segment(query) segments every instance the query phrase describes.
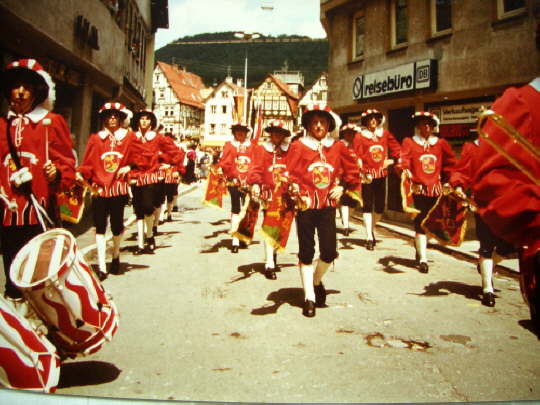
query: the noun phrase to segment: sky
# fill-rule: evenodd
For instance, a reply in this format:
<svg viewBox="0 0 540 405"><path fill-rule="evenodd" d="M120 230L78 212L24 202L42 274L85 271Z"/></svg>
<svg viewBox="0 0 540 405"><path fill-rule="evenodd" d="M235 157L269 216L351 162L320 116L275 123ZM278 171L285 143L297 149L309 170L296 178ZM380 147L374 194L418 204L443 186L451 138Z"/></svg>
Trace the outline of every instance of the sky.
<svg viewBox="0 0 540 405"><path fill-rule="evenodd" d="M326 34L320 22L320 0L169 0L169 29L157 29L155 48L156 50L181 37L209 32L241 31L248 32L258 32L265 35L277 36L283 34L293 34L304 35L314 38L325 38ZM272 7L272 10L263 9L262 7Z"/></svg>

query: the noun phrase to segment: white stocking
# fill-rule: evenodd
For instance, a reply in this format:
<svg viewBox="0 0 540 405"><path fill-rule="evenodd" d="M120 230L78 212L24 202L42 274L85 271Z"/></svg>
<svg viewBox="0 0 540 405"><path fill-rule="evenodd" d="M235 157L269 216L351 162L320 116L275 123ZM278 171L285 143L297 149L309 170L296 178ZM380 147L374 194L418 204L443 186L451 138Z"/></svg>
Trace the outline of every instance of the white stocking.
<svg viewBox="0 0 540 405"><path fill-rule="evenodd" d="M274 249L271 244L266 241L264 242L265 248L265 264L267 268L273 268L275 267L274 258Z"/></svg>
<svg viewBox="0 0 540 405"><path fill-rule="evenodd" d="M373 227L372 214L370 213L363 213L363 219L366 232L366 239L369 240L373 240Z"/></svg>
<svg viewBox="0 0 540 405"><path fill-rule="evenodd" d="M344 228L347 229L349 228L349 207L347 206L341 206L340 209L340 214L342 223Z"/></svg>
<svg viewBox="0 0 540 405"><path fill-rule="evenodd" d="M99 271L105 273L107 273L106 266L106 242L105 235L103 234L96 234L95 238L96 242L96 246L98 262Z"/></svg>
<svg viewBox="0 0 540 405"><path fill-rule="evenodd" d="M137 220L137 246L141 249L145 248L144 247L144 220Z"/></svg>
<svg viewBox="0 0 540 405"><path fill-rule="evenodd" d="M309 300L315 303L315 295L313 282L314 274L314 268L312 264L308 265L301 263L299 269L303 288L305 296L305 300Z"/></svg>
<svg viewBox="0 0 540 405"><path fill-rule="evenodd" d="M494 264L493 260L488 258L480 257L480 266L482 281L482 288L484 293L491 292L493 293L492 279L493 269L493 264Z"/></svg>
<svg viewBox="0 0 540 405"><path fill-rule="evenodd" d="M416 234L415 237L415 242L416 250L420 257L419 261L427 263L428 262L427 257L427 236L424 234Z"/></svg>

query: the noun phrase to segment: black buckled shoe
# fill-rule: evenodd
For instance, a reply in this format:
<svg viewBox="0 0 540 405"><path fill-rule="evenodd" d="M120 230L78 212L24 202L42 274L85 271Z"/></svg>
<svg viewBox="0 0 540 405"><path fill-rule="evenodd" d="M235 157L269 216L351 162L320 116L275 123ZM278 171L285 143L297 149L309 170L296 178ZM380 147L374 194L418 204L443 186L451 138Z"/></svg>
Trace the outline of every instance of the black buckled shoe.
<svg viewBox="0 0 540 405"><path fill-rule="evenodd" d="M314 317L315 315L315 304L314 302L310 300L306 300L304 303L302 312L304 316L309 317Z"/></svg>
<svg viewBox="0 0 540 405"><path fill-rule="evenodd" d="M265 267L265 277L270 280L276 280L277 278L275 272L275 268Z"/></svg>
<svg viewBox="0 0 540 405"><path fill-rule="evenodd" d="M144 247L142 248L138 246L137 246L134 251L133 254L136 255L141 255L145 253Z"/></svg>
<svg viewBox="0 0 540 405"><path fill-rule="evenodd" d="M318 285L314 285L315 299L315 303L317 307L324 307L326 302L326 294L327 296L326 290L322 282Z"/></svg>
<svg viewBox="0 0 540 405"><path fill-rule="evenodd" d="M482 299L481 301L482 305L489 307L494 307L495 305L495 297L493 293L491 292L486 292L488 293L483 293Z"/></svg>
<svg viewBox="0 0 540 405"><path fill-rule="evenodd" d="M366 245L366 249L372 251L374 250L375 244L374 240L370 239L368 241L367 239Z"/></svg>
<svg viewBox="0 0 540 405"><path fill-rule="evenodd" d="M235 254L238 253L239 249L239 246L235 245L233 246L232 247L231 252Z"/></svg>
<svg viewBox="0 0 540 405"><path fill-rule="evenodd" d="M427 274L429 272L429 268L428 263L424 262L420 262L419 267L420 272L423 273Z"/></svg>
<svg viewBox="0 0 540 405"><path fill-rule="evenodd" d="M246 247L248 246L246 242L242 241L240 241L240 248L244 249L248 248Z"/></svg>
<svg viewBox="0 0 540 405"><path fill-rule="evenodd" d="M147 239L147 240L145 249L147 253L153 253L156 247L155 240L154 236Z"/></svg>
<svg viewBox="0 0 540 405"><path fill-rule="evenodd" d="M119 258L113 258L111 262L110 271L111 274L115 274L116 275L120 274L120 263Z"/></svg>
<svg viewBox="0 0 540 405"><path fill-rule="evenodd" d="M103 281L107 279L109 273L98 270L97 273L96 273L99 280L99 281Z"/></svg>

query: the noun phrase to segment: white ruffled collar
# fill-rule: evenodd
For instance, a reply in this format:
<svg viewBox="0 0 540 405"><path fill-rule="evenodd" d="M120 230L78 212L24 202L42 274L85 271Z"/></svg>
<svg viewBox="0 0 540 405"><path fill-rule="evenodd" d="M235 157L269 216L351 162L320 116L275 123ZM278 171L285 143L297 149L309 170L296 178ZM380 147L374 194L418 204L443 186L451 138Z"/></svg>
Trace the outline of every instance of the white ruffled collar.
<svg viewBox="0 0 540 405"><path fill-rule="evenodd" d="M328 147L332 146L335 141L335 139L328 135L320 141L308 134L303 137L299 139L304 145L313 150L316 151L318 150L320 145L325 146L323 147Z"/></svg>
<svg viewBox="0 0 540 405"><path fill-rule="evenodd" d="M158 134L154 131L150 130L151 131L148 131L144 134L144 139L147 141L152 141L157 135ZM134 134L140 139L143 135L140 131L139 131Z"/></svg>
<svg viewBox="0 0 540 405"><path fill-rule="evenodd" d="M438 142L439 138L433 135L430 135L427 140L424 138L420 136L415 134L412 138L415 142L421 146L425 146L429 144L430 146L434 146Z"/></svg>
<svg viewBox="0 0 540 405"><path fill-rule="evenodd" d="M530 84L537 92L540 92L540 77L537 77L531 81Z"/></svg>
<svg viewBox="0 0 540 405"><path fill-rule="evenodd" d="M35 109L28 113L24 114L24 117L26 117L30 119L33 123L37 123L43 119L49 112L48 110L38 105ZM15 117L18 115L14 112L10 110L8 113L8 118Z"/></svg>
<svg viewBox="0 0 540 405"><path fill-rule="evenodd" d="M128 132L128 130L124 128L119 128L114 132L114 136L116 140L121 141L125 138ZM105 129L98 132L99 137L103 140L105 140L111 133L107 130Z"/></svg>
<svg viewBox="0 0 540 405"><path fill-rule="evenodd" d="M275 147L271 142L265 141L267 142L262 143L263 148L267 151L271 153L272 153L275 151ZM288 142L282 142L279 146L280 149L284 152L286 152L288 149L290 145L290 143Z"/></svg>
<svg viewBox="0 0 540 405"><path fill-rule="evenodd" d="M381 127L377 127L374 132L370 131L368 128L364 127L360 131L362 135L363 136L368 139L379 138L383 136L384 129Z"/></svg>
<svg viewBox="0 0 540 405"><path fill-rule="evenodd" d="M246 140L242 143L235 139L233 139L230 141L233 146L237 148L241 146L247 147L246 148L250 146L250 139L246 138Z"/></svg>
<svg viewBox="0 0 540 405"><path fill-rule="evenodd" d="M479 146L479 138L478 138L474 140L473 143L477 146Z"/></svg>

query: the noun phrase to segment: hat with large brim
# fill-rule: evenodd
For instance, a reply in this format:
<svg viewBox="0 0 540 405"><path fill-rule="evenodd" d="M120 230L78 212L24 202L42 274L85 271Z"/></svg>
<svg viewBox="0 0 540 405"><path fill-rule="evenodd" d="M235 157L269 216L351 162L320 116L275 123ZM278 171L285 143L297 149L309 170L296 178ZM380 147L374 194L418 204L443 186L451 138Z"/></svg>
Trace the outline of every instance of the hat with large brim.
<svg viewBox="0 0 540 405"><path fill-rule="evenodd" d="M368 109L361 114L360 123L363 126L367 126L368 122L371 117L376 117L379 121L379 125L383 124L384 118L383 114L379 110L373 109Z"/></svg>
<svg viewBox="0 0 540 405"><path fill-rule="evenodd" d="M145 115L149 116L151 121L151 129L155 131L158 127L159 122L157 117L153 111L149 109L143 109L134 113L132 120L132 125L133 129L137 131L139 128L139 121L142 116Z"/></svg>
<svg viewBox="0 0 540 405"><path fill-rule="evenodd" d="M347 124L342 125L339 132L339 137L341 140L344 136L345 132L349 131L358 132L359 130L359 129L356 125L351 123L347 123Z"/></svg>
<svg viewBox="0 0 540 405"><path fill-rule="evenodd" d="M303 112L301 121L304 128L308 129L308 122L312 116L317 114L321 114L327 117L329 121L329 126L328 131L331 132L336 128L336 122L331 110L329 105L323 106L316 104L313 105L309 105L305 108Z"/></svg>
<svg viewBox="0 0 540 405"><path fill-rule="evenodd" d="M132 114L130 110L128 110L124 104L117 102L107 102L99 109L98 114L101 119L113 112L117 112L120 116L120 120L124 121L125 120L131 118Z"/></svg>
<svg viewBox="0 0 540 405"><path fill-rule="evenodd" d="M413 121L414 126L415 125L422 119L430 121L436 130L440 126L440 121L438 117L434 114L430 112L425 111L421 111L419 112L415 112L411 117Z"/></svg>
<svg viewBox="0 0 540 405"><path fill-rule="evenodd" d="M230 127L231 131L234 131L236 129L245 129L248 133L249 135L252 131L252 128L248 125L246 123L239 121L237 121L230 125Z"/></svg>
<svg viewBox="0 0 540 405"><path fill-rule="evenodd" d="M270 120L267 125L264 129L264 131L269 133L273 131L278 131L283 134L287 137L291 136L291 132L287 127L284 121L280 120L277 120L273 119L275 120Z"/></svg>
<svg viewBox="0 0 540 405"><path fill-rule="evenodd" d="M20 59L7 65L6 69L2 76L1 83L2 92L8 100L11 95L11 91L14 85L18 82L22 82L27 83L33 86L35 90L35 106L41 106L49 111L53 109L56 96L55 89L55 85L50 75L44 70L43 66L34 59Z"/></svg>

